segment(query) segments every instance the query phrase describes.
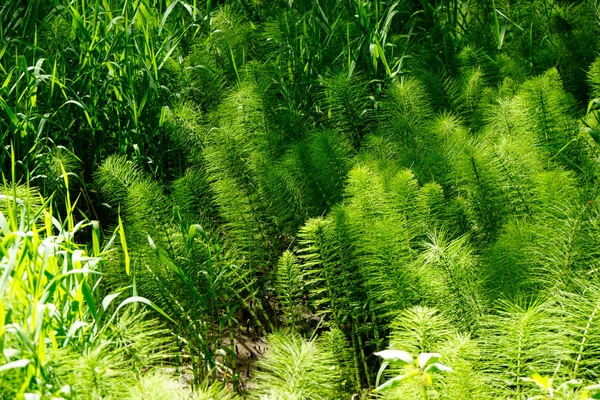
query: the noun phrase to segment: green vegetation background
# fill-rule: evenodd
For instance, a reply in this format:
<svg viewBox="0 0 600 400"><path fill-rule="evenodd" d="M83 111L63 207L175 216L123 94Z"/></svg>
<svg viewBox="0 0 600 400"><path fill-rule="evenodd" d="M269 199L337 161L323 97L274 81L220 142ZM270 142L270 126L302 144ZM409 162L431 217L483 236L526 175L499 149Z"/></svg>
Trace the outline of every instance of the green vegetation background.
<svg viewBox="0 0 600 400"><path fill-rule="evenodd" d="M600 1L594 0L226 0L0 0L0 161L4 175L0 223L0 399L119 399L226 398L295 399L577 399L600 398L595 385L600 377L600 246L599 165L600 121ZM267 337L268 349L256 364L240 358L240 347ZM384 349L405 350L417 361L387 360Z"/></svg>

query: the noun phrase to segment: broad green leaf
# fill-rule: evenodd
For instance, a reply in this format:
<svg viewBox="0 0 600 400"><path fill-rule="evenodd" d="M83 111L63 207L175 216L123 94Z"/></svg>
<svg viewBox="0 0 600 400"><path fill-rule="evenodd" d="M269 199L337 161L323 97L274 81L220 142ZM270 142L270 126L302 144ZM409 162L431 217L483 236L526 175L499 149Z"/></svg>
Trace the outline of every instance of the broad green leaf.
<svg viewBox="0 0 600 400"><path fill-rule="evenodd" d="M452 368L449 367L440 363L433 363L424 368L424 372L428 373L447 372L453 372Z"/></svg>
<svg viewBox="0 0 600 400"><path fill-rule="evenodd" d="M18 125L19 124L19 120L12 109L5 100L1 97L0 98L0 104L6 113L9 119L14 125Z"/></svg>
<svg viewBox="0 0 600 400"><path fill-rule="evenodd" d="M126 299L120 303L115 312L109 321L106 325L110 325L110 324L115 317L119 310L128 304L139 303L144 304L150 307L156 311L172 323L177 323L160 308L151 301L145 298L137 296L133 296Z"/></svg>
<svg viewBox="0 0 600 400"><path fill-rule="evenodd" d="M92 221L91 223L92 227L92 231L93 255L96 257L100 256L101 251L100 250L100 241L101 233L100 226L98 222L99 221Z"/></svg>
<svg viewBox="0 0 600 400"><path fill-rule="evenodd" d="M409 373L407 374L398 376L391 379L386 382L375 389L372 391L376 392L380 392L389 390L397 387L405 381L413 376L413 375Z"/></svg>
<svg viewBox="0 0 600 400"><path fill-rule="evenodd" d="M386 361L392 364L410 364L413 362L413 358L408 352L400 350L394 350L390 349L377 352L373 353Z"/></svg>
<svg viewBox="0 0 600 400"><path fill-rule="evenodd" d="M74 337L75 333L80 329L88 326L89 324L83 321L77 320L70 327L64 342L62 346L66 346L70 340L70 339Z"/></svg>
<svg viewBox="0 0 600 400"><path fill-rule="evenodd" d="M541 376L541 375L537 373L532 376L532 380L541 387L545 389L546 389L550 388L552 384L552 379L548 376Z"/></svg>
<svg viewBox="0 0 600 400"><path fill-rule="evenodd" d="M122 292L118 292L105 296L104 299L102 301L102 307L105 312L107 309L114 299L118 297Z"/></svg>
<svg viewBox="0 0 600 400"><path fill-rule="evenodd" d="M437 353L421 353L418 357L418 365L421 369L432 363L434 363L441 358L441 354Z"/></svg>
<svg viewBox="0 0 600 400"><path fill-rule="evenodd" d="M118 221L118 226L121 243L125 260L125 265L126 273L129 277L130 273L130 267L131 263L127 246L125 232L121 217L119 212Z"/></svg>
<svg viewBox="0 0 600 400"><path fill-rule="evenodd" d="M6 315L5 311L4 302L2 301L0 301L0 336L1 338L4 333L4 328Z"/></svg>
<svg viewBox="0 0 600 400"><path fill-rule="evenodd" d="M84 279L81 284L81 287L82 293L92 315L95 320L98 321L98 317L97 308L95 302L94 296L91 289L88 284L86 279Z"/></svg>
<svg viewBox="0 0 600 400"><path fill-rule="evenodd" d="M375 385L378 386L382 375L384 371L387 367L390 364L388 363L390 362L384 361L381 366L378 372Z"/></svg>
<svg viewBox="0 0 600 400"><path fill-rule="evenodd" d="M18 369L23 368L30 364L32 360L26 359L22 359L20 360L14 361L0 366L0 373L13 369Z"/></svg>

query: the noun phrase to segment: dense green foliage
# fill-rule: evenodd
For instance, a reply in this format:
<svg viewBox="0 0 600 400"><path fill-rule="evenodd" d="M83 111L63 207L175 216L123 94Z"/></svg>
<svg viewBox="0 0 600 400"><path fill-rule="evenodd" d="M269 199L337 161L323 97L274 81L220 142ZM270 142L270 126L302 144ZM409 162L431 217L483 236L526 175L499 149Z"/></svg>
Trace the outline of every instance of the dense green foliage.
<svg viewBox="0 0 600 400"><path fill-rule="evenodd" d="M0 398L37 399L236 399L578 399L599 398L600 318L600 2L593 0L272 0L0 0L0 158L4 179L0 205Z"/></svg>

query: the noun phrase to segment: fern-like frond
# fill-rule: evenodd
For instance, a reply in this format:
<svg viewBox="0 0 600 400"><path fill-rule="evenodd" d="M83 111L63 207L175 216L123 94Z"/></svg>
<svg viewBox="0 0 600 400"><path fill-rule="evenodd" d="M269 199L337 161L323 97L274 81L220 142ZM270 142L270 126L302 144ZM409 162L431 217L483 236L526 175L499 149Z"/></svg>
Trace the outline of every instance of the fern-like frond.
<svg viewBox="0 0 600 400"><path fill-rule="evenodd" d="M252 396L257 399L306 398L327 400L341 398L341 372L334 355L315 340L308 341L304 340L297 334L283 333L274 333L268 337L269 350L257 364L261 369L256 374L258 389Z"/></svg>
<svg viewBox="0 0 600 400"><path fill-rule="evenodd" d="M205 41L200 39L195 45L185 61L186 72L186 84L183 89L183 95L185 99L189 99L204 111L210 111L215 109L218 105L224 90L227 85L227 76L219 66L214 56L207 47Z"/></svg>
<svg viewBox="0 0 600 400"><path fill-rule="evenodd" d="M218 209L206 175L206 171L196 168L191 168L186 171L185 175L176 180L172 184L171 197L174 205L178 207L185 225L190 225L199 223L207 229L216 230L221 221L218 213Z"/></svg>
<svg viewBox="0 0 600 400"><path fill-rule="evenodd" d="M349 342L344 333L339 328L333 328L324 332L318 337L318 342L323 351L334 355L336 368L339 368L341 382L343 389L346 393L359 392L361 387L359 368L357 361Z"/></svg>
<svg viewBox="0 0 600 400"><path fill-rule="evenodd" d="M583 379L587 381L594 382L598 380L598 368L600 364L600 286L595 275L577 279L568 291L560 291L557 296L557 315L564 320L568 337L568 344L569 360L565 363L566 371L571 379Z"/></svg>
<svg viewBox="0 0 600 400"><path fill-rule="evenodd" d="M453 372L443 376L438 385L437 391L441 394L444 399L453 400L491 400L493 396L489 389L487 378L483 371L483 368L485 364L482 360L481 348L479 343L468 335L457 334L452 336L440 347L439 351L442 355L444 364L452 368Z"/></svg>
<svg viewBox="0 0 600 400"><path fill-rule="evenodd" d="M210 18L211 28L211 33L208 38L207 43L212 52L220 71L225 72L227 77L230 82L235 82L240 80L239 74L246 62L246 59L253 43L252 36L254 31L250 22L247 18L242 9L235 3L230 3L222 6L215 9Z"/></svg>
<svg viewBox="0 0 600 400"><path fill-rule="evenodd" d="M168 365L176 351L173 341L174 337L167 328L159 321L150 317L147 312L140 310L125 309L105 331L105 337L111 341L111 345L115 347L115 351L120 351L122 356L128 360L132 369L138 373L156 367Z"/></svg>
<svg viewBox="0 0 600 400"><path fill-rule="evenodd" d="M600 58L597 58L591 65L587 75L590 88L590 96L592 99L596 98L600 98Z"/></svg>
<svg viewBox="0 0 600 400"><path fill-rule="evenodd" d="M282 255L278 263L275 275L275 280L274 285L283 315L287 324L293 329L300 321L302 306L301 298L302 294L302 280L300 268L296 258L290 251L286 251Z"/></svg>
<svg viewBox="0 0 600 400"><path fill-rule="evenodd" d="M417 175L426 181L441 174L439 162L439 146L430 133L430 121L433 115L433 110L427 92L422 83L412 77L394 83L388 88L382 103L382 110L379 114L379 131L384 135L389 137L400 145L399 161L402 166L413 169Z"/></svg>
<svg viewBox="0 0 600 400"><path fill-rule="evenodd" d="M469 242L469 238L465 236L452 240L448 239L445 231L432 231L429 235L428 240L423 243L424 250L420 257L420 275L424 288L423 296L426 303L432 304L453 318L464 331L476 329L479 318L482 314L484 307L481 282L478 276L479 261L474 253L472 246Z"/></svg>
<svg viewBox="0 0 600 400"><path fill-rule="evenodd" d="M293 143L281 159L272 159L265 157L258 170L260 188L264 201L270 204L269 213L273 218L280 232L291 236L296 234L297 230L308 218L322 215L342 200L342 190L350 164L351 147L348 141L335 131L316 131L306 138Z"/></svg>
<svg viewBox="0 0 600 400"><path fill-rule="evenodd" d="M496 235L506 217L510 211L510 204L499 181L503 178L501 169L494 157L494 149L492 144L473 137L468 132L455 117L443 116L436 121L434 130L443 144L449 168L446 175L446 184L450 186L451 193L461 197L472 215L474 222L472 228L480 238L488 240Z"/></svg>
<svg viewBox="0 0 600 400"><path fill-rule="evenodd" d="M360 282L360 277L353 274L352 263L350 256L351 244L339 236L334 218L316 218L310 220L299 230L300 244L299 255L303 261L302 268L306 286L309 291L311 304L317 313L329 318L338 325L348 324L351 314L351 310L355 309L356 300L362 290ZM345 218L341 209L338 213L340 219ZM348 263L343 263L343 258L347 258Z"/></svg>
<svg viewBox="0 0 600 400"><path fill-rule="evenodd" d="M401 311L391 324L391 331L389 340L390 344L390 348L403 350L413 354L417 354L429 352L435 352L441 349L442 344L451 338L455 331L450 319L436 309L425 306L415 306Z"/></svg>
<svg viewBox="0 0 600 400"><path fill-rule="evenodd" d="M120 397L136 384L136 375L129 365L128 360L122 355L120 351L116 351L109 341L104 341L83 350L81 354L71 351L64 351L58 359L59 363L56 369L57 375L62 376L64 382L68 383L73 391L81 398L85 400L91 400L99 398Z"/></svg>
<svg viewBox="0 0 600 400"><path fill-rule="evenodd" d="M180 162L187 162L193 164L201 163L202 157L202 150L205 144L208 133L208 127L206 123L206 117L197 106L190 102L184 102L179 104L169 113L163 124L163 129L165 129L177 152L183 159L177 160Z"/></svg>
<svg viewBox="0 0 600 400"><path fill-rule="evenodd" d="M429 182L421 187L416 197L415 202L416 223L420 225L419 234L420 236L424 236L428 230L440 229L444 223L445 205L444 191L440 185L434 182Z"/></svg>
<svg viewBox="0 0 600 400"><path fill-rule="evenodd" d="M325 79L323 83L325 87L325 103L327 107L327 117L330 121L332 126L341 131L356 148L360 143L362 139L369 130L372 123L373 103L369 98L369 93L367 83L363 78L357 75L349 76L347 72L343 72L331 76Z"/></svg>
<svg viewBox="0 0 600 400"><path fill-rule="evenodd" d="M107 158L95 173L95 182L101 193L115 213L119 213L123 220L128 243L129 241L134 257L142 257L144 253L148 251L146 244L148 234L152 234L153 238L161 243L168 243L168 228L170 202L163 192L161 185L144 174L139 168L122 156L113 155ZM114 277L122 276L122 274L115 274Z"/></svg>
<svg viewBox="0 0 600 400"><path fill-rule="evenodd" d="M532 267L528 257L528 250L526 244L532 242L534 234L531 230L530 223L517 219L507 221L503 227L496 240L486 251L483 257L482 266L486 297L492 301L501 298L512 300L526 294L530 294L536 289L530 280L530 275Z"/></svg>
<svg viewBox="0 0 600 400"><path fill-rule="evenodd" d="M573 99L564 91L558 72L552 69L542 75L525 82L522 89L524 93L527 106L532 119L533 127L538 138L538 142L552 159L560 162L567 168L580 171L586 169L587 160L586 148L579 136L579 130L576 121L573 117L575 104Z"/></svg>
<svg viewBox="0 0 600 400"><path fill-rule="evenodd" d="M534 239L531 248L532 260L534 268L530 277L534 281L541 287L565 288L569 286L570 281L591 269L597 269L598 239L598 210L595 200L570 202L566 200L551 204L532 229Z"/></svg>
<svg viewBox="0 0 600 400"><path fill-rule="evenodd" d="M390 348L406 351L415 356L424 353L441 353L441 362L453 369L449 374L436 375L434 381L428 385L428 396L438 396L445 399L492 399L482 370L481 351L478 342L471 339L469 335L458 334L456 330L452 325L450 319L435 309L422 306L418 306L402 311L393 322L390 337ZM386 392L383 398L388 399L407 399L423 397L423 388L413 381L408 380L396 389ZM392 368L392 377L406 372L397 368Z"/></svg>
<svg viewBox="0 0 600 400"><path fill-rule="evenodd" d="M379 175L367 167L358 166L350 171L346 189L347 203L345 207L349 220L348 228L356 249L357 271L361 276L364 285L368 292L370 308L376 310L377 320L384 322L399 309L403 308L412 303L417 295L418 279L411 271L411 263L415 255L412 246L414 229L409 223L419 224L407 219L406 210L394 208L394 200L390 193L386 192L383 182Z"/></svg>
<svg viewBox="0 0 600 400"><path fill-rule="evenodd" d="M458 84L460 89L458 95L453 99L456 107L472 124L476 128L482 125L482 105L485 104L484 96L488 95L487 83L484 73L480 67L473 67L463 72Z"/></svg>
<svg viewBox="0 0 600 400"><path fill-rule="evenodd" d="M239 396L231 390L224 384L218 381L214 382L203 381L202 383L198 385L194 390L193 397L196 400L214 400L218 399L225 400L239 400L241 396Z"/></svg>
<svg viewBox="0 0 600 400"><path fill-rule="evenodd" d="M525 300L521 297L517 303L505 301L499 301L494 314L486 316L483 320L483 328L480 334L484 359L487 360L486 368L491 384L490 388L495 397L509 397L522 398L533 392L534 388L522 380L532 374L532 370L542 375L552 375L559 362L564 362L566 355L564 344L564 325L551 311L549 304L539 301Z"/></svg>
<svg viewBox="0 0 600 400"><path fill-rule="evenodd" d="M265 117L261 99L253 83L242 83L236 90L231 92L219 107L220 126L211 131L203 155L206 162L206 169L209 182L215 201L219 208L219 214L225 222L233 244L249 259L251 264L255 267L270 256L267 246L266 233L271 227L268 223L265 210L268 206L261 195L259 173L260 167L266 156L266 144Z"/></svg>
<svg viewBox="0 0 600 400"><path fill-rule="evenodd" d="M155 371L146 374L140 378L136 384L128 389L127 393L124 398L127 400L182 400L191 398L190 393L186 394L184 390L182 390L180 382L164 373Z"/></svg>

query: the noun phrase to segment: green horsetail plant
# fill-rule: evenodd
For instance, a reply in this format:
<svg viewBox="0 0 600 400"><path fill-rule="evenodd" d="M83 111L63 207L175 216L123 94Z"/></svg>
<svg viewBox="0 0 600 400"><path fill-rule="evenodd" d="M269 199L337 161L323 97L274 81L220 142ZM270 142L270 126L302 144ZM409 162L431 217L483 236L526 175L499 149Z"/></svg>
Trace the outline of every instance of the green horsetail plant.
<svg viewBox="0 0 600 400"><path fill-rule="evenodd" d="M479 68L472 68L462 74L461 78L458 84L460 91L455 101L457 107L474 126L477 126L481 124L481 107L484 94L485 96L486 82L484 72Z"/></svg>
<svg viewBox="0 0 600 400"><path fill-rule="evenodd" d="M257 390L252 397L258 399L276 400L281 399L341 399L348 395L342 391L341 379L342 374L334 354L316 339L304 340L296 333L275 333L268 336L269 349L265 355L258 363L261 369L256 373Z"/></svg>
<svg viewBox="0 0 600 400"><path fill-rule="evenodd" d="M597 158L598 152L598 148L597 144L600 143L599 126L599 116L597 108L598 104L600 104L600 100L594 99L589 102L585 115L580 122L580 136L586 144L589 150L589 155ZM591 172L595 173L595 168L593 168Z"/></svg>
<svg viewBox="0 0 600 400"><path fill-rule="evenodd" d="M444 140L444 153L448 155L448 164L451 169L446 175L446 181L451 187L452 191L464 197L473 216L473 232L479 240L490 241L495 238L505 221L511 213L518 213L527 212L529 198L523 194L522 179L519 175L529 178L526 172L519 163L523 157L515 158L510 152L527 151L527 147L522 149L514 142L520 140L507 138L495 144L492 137L492 133L479 138L470 136L457 119L451 118L444 118L441 125L436 129ZM501 126L492 128L489 124L487 129L495 134L502 132ZM494 123L503 124L501 119L493 118ZM506 172L510 172L521 179L514 179ZM499 108L492 111L500 113ZM528 157L523 159L527 161L532 157ZM512 121L508 127L512 129ZM525 184L530 183L525 180Z"/></svg>
<svg viewBox="0 0 600 400"><path fill-rule="evenodd" d="M348 270L348 266L340 265L338 249L344 249L343 242L337 238L334 221L330 219L318 218L309 220L299 231L301 248L298 256L303 260L302 271L310 297L311 305L316 313L325 317L338 325L346 325L351 314L354 291L360 288L358 277L352 278Z"/></svg>
<svg viewBox="0 0 600 400"><path fill-rule="evenodd" d="M275 278L274 285L283 315L285 319L285 323L292 329L297 329L298 325L301 321L302 303L302 296L303 292L301 271L297 259L290 251L286 251L282 255L278 263L275 273Z"/></svg>
<svg viewBox="0 0 600 400"><path fill-rule="evenodd" d="M597 368L597 354L600 349L598 331L599 327L598 314L600 303L597 278L594 276L589 279L578 279L570 286L568 290L559 292L556 297L557 302L556 313L565 319L567 334L567 346L569 353L569 359L564 364L562 369L570 379L577 379L586 381L596 381L598 377Z"/></svg>
<svg viewBox="0 0 600 400"><path fill-rule="evenodd" d="M376 173L370 166L359 166L350 171L346 191L346 202L331 211L326 219L309 220L300 232L301 239L299 253L302 263L303 274L309 294L309 303L317 314L321 314L328 320L347 333L355 346L359 346L360 358L365 375L369 380L371 372L366 362L364 345L372 346L376 349L383 347L384 331L397 310L413 304L420 300L426 268L419 272L414 271L417 262L415 237L432 216L432 210L438 208L433 200L439 193L440 187L432 184L425 187L419 196L418 186L413 176L405 171L390 176L385 172Z"/></svg>
<svg viewBox="0 0 600 400"><path fill-rule="evenodd" d="M60 349L58 358L53 364L53 370L67 386L74 398L91 399L102 397L112 397L137 398L133 389L155 377L154 381L159 385L161 384L156 377L158 371L166 367L175 352L173 338L159 321L150 317L144 310L128 308L110 322L107 329L94 341L83 345L71 344L72 348ZM163 376L162 381L167 381L167 377Z"/></svg>
<svg viewBox="0 0 600 400"><path fill-rule="evenodd" d="M439 351L444 355L442 362L452 368L454 372L443 376L440 380L440 384L436 390L452 400L467 399L473 400L490 398L487 376L484 374L485 363L482 359L482 354L481 347L478 342L469 335L461 334L456 334L444 342Z"/></svg>
<svg viewBox="0 0 600 400"><path fill-rule="evenodd" d="M415 200L414 211L415 214L413 224L418 236L425 237L427 230L434 229L442 229L445 214L444 210L445 204L445 197L443 189L437 182L428 182L421 187L418 192Z"/></svg>
<svg viewBox="0 0 600 400"><path fill-rule="evenodd" d="M288 238L295 236L299 228L308 218L322 215L342 200L343 188L347 173L351 165L351 145L343 136L334 131L326 130L312 132L305 138L293 142L281 158L266 156L261 160L257 173L263 201L270 204L269 216L277 227L280 234Z"/></svg>
<svg viewBox="0 0 600 400"><path fill-rule="evenodd" d="M122 226L130 249L132 270L131 276L113 275L108 285L123 285L132 280L136 291L154 301L166 310L171 320L180 321L170 326L184 341L183 347L189 351L190 362L196 385L209 378L214 380L218 373L225 371L237 382L234 335L239 324L238 319L242 309L250 313L252 321L264 335L266 331L262 321L269 321L257 293L254 271L244 264L239 268L234 260L244 260L236 252L228 250L231 242L225 241L227 248L218 235L205 231L199 224L187 225L187 220L176 214L178 225L172 222L168 214L170 200L164 195L160 186L123 158L116 156L107 159L97 173L97 179L101 189L112 201L121 207L123 218ZM161 226L162 230L149 231L148 221L153 221L153 226ZM218 359L222 351L226 352L227 359L224 364ZM223 346L222 337L230 337L229 346ZM260 318L256 315L254 309L259 310ZM119 264L110 268L121 268Z"/></svg>
<svg viewBox="0 0 600 400"><path fill-rule="evenodd" d="M412 169L418 178L424 181L428 181L432 178L439 178L441 174L438 155L439 145L430 131L430 121L433 114L433 109L424 85L416 79L412 78L404 78L393 83L384 94L381 104L381 111L379 115L379 126L378 133L386 137L398 146L398 161L403 167Z"/></svg>
<svg viewBox="0 0 600 400"><path fill-rule="evenodd" d="M394 195L386 190L382 177L367 167L357 166L350 171L346 188L346 203L344 207L349 219L348 228L356 253L355 258L367 298L366 302L371 313L374 339L379 347L381 325L385 326L389 318L398 310L413 302L417 296L415 292L419 286L418 279L410 272L415 254L411 246L416 229L406 217L411 211L409 207L403 209L394 203Z"/></svg>
<svg viewBox="0 0 600 400"><path fill-rule="evenodd" d="M469 242L468 237L461 237L450 241L444 231L434 231L429 234L428 240L423 244L424 250L420 257L421 268L420 273L425 293L424 297L425 301L430 302L453 318L464 331L477 330L477 323L484 309L481 287L481 283L478 278L478 261Z"/></svg>
<svg viewBox="0 0 600 400"><path fill-rule="evenodd" d="M177 208L182 221L189 225L197 223L211 231L216 231L222 222L218 212L218 208L214 201L213 195L210 188L206 171L200 168L191 168L186 171L184 175L176 180L172 183L171 194L174 203Z"/></svg>
<svg viewBox="0 0 600 400"><path fill-rule="evenodd" d="M372 318L372 312L361 276L355 273L356 265L351 255L354 251L354 245L348 233L348 215L342 207L333 210L332 215L326 219L321 218L309 220L299 231L300 243L299 257L303 260L302 271L309 294L309 304L314 312L331 324L345 332L351 338L351 345L356 353L355 365L360 365L368 382L371 377L371 372L366 359L365 343L372 338L377 338L378 330L376 322Z"/></svg>
<svg viewBox="0 0 600 400"><path fill-rule="evenodd" d="M300 185L303 191L310 193L311 203L308 204L311 218L320 216L342 200L345 180L352 164L351 157L351 144L335 131L319 131L312 133L306 144L309 152L306 152L302 142L295 144L289 151L286 162L290 162L290 174L301 181Z"/></svg>
<svg viewBox="0 0 600 400"><path fill-rule="evenodd" d="M491 385L490 389L493 396L512 397L520 398L531 394L533 388L523 379L529 377L531 369L541 374L552 374L557 364L565 361L568 354L564 346L566 330L563 323L557 323L561 320L553 314L549 303L538 300L529 300L522 297L516 303L505 301L499 301L495 312L483 318L480 340L484 357L490 361L486 363L486 371L489 375Z"/></svg>
<svg viewBox="0 0 600 400"><path fill-rule="evenodd" d="M434 352L444 354L441 362L453 369L454 373L438 377L437 381L428 386L428 395L438 395L451 399L474 399L488 398L486 378L482 371L481 352L477 342L467 335L459 334L453 326L449 318L435 309L419 306L402 310L392 323L392 328L389 338L389 348L406 352L410 354L429 353ZM398 387L394 390L385 391L385 398L394 399L405 399L422 395L423 387L410 379L398 380ZM400 374L402 369L392 368L393 374Z"/></svg>
<svg viewBox="0 0 600 400"><path fill-rule="evenodd" d="M228 400L239 400L242 398L231 390L224 384L218 381L209 383L207 380L200 385L195 388L193 392L193 398L197 400L213 400L217 399Z"/></svg>
<svg viewBox="0 0 600 400"><path fill-rule="evenodd" d="M184 78L182 82L188 84L183 86L183 96L205 111L209 111L215 109L218 105L222 95L223 90L227 85L227 79L224 72L219 68L216 60L203 41L193 46L185 61Z"/></svg>
<svg viewBox="0 0 600 400"><path fill-rule="evenodd" d="M445 315L436 309L423 306L417 306L401 310L391 324L391 331L389 339L390 347L394 349L400 349L413 354L438 351L443 343L449 340L455 332L450 319Z"/></svg>
<svg viewBox="0 0 600 400"><path fill-rule="evenodd" d="M592 64L589 69L587 79L588 77L588 81L590 88L590 99L600 98L600 58L597 58Z"/></svg>
<svg viewBox="0 0 600 400"><path fill-rule="evenodd" d="M588 268L596 269L596 251L595 240L598 229L598 211L595 199L584 201L572 198L577 192L576 190L571 196L560 198L554 204L550 203L546 207L539 220L532 228L533 239L532 246L532 270L529 278L541 287L551 287L563 289L570 287L570 283L586 272Z"/></svg>
<svg viewBox="0 0 600 400"><path fill-rule="evenodd" d="M215 58L216 63L221 66L221 70L226 73L230 82L240 83L241 81L243 67L246 63L246 59L251 51L250 47L253 43L252 37L254 25L248 21L239 8L234 5L226 4L214 10L210 19L210 33L208 37L208 44Z"/></svg>
<svg viewBox="0 0 600 400"><path fill-rule="evenodd" d="M528 250L524 243L531 243L535 234L529 223L518 219L511 219L505 224L494 243L486 249L482 262L483 282L485 294L488 299L506 298L511 300L515 299L521 295L530 294L538 290L535 284L531 281L530 276L533 266L528 258Z"/></svg>
<svg viewBox="0 0 600 400"><path fill-rule="evenodd" d="M174 228L169 225L169 199L164 195L161 185L151 179L137 166L123 156L114 155L107 158L97 170L95 175L97 186L108 202L108 206L123 220L120 226L131 250L129 254L133 271L134 283L132 289L137 290L154 299L151 291L155 287L152 276L147 270L145 265L150 265L150 251L147 247L147 237L150 226L160 228L153 231L154 241L161 243L170 243ZM129 284L130 277L117 273L113 268L120 270L121 265L112 263L107 265L105 269L115 271L107 277L106 287L119 287Z"/></svg>
<svg viewBox="0 0 600 400"><path fill-rule="evenodd" d="M220 125L213 129L206 143L203 156L206 161L210 187L231 241L246 260L256 271L264 276L266 272L266 262L277 256L272 247L267 245L267 240L273 227L267 220L267 212L260 185L259 167L266 156L266 124L263 104L256 85L251 82L244 82L229 94L219 108Z"/></svg>
<svg viewBox="0 0 600 400"><path fill-rule="evenodd" d="M533 206L532 201L536 183L537 176L542 173L544 157L535 149L533 144L522 137L507 137L500 138L498 143L494 145L494 159L496 166L500 172L506 200L515 215L533 215Z"/></svg>
<svg viewBox="0 0 600 400"><path fill-rule="evenodd" d="M142 377L138 383L128 388L125 395L128 400L157 400L180 399L190 398L189 394L186 394L184 390L180 388L180 383L176 380L166 374L155 371L156 372L149 373Z"/></svg>
<svg viewBox="0 0 600 400"><path fill-rule="evenodd" d="M529 107L538 141L552 159L571 169L576 169L589 175L590 162L587 145L579 134L579 130L573 115L575 104L572 98L564 91L560 77L557 71L553 69L540 76L524 83L522 88L526 97L525 104Z"/></svg>
<svg viewBox="0 0 600 400"><path fill-rule="evenodd" d="M321 333L319 337L318 341L323 350L332 354L335 359L335 365L341 370L341 383L345 392L350 393L352 392L357 393L361 393L360 372L360 366L355 362L357 361L349 342L345 335L340 329L334 328L330 328L330 330Z"/></svg>
<svg viewBox="0 0 600 400"><path fill-rule="evenodd" d="M31 175L31 182L38 185L46 198L53 194L59 199L64 198L66 189L63 175L63 171L68 174L72 188L76 185L81 183L81 170L82 162L74 153L63 146L48 147L45 151L41 150L36 162L36 166Z"/></svg>
<svg viewBox="0 0 600 400"><path fill-rule="evenodd" d="M362 77L344 72L329 77L324 80L325 92L325 102L327 106L327 118L332 126L340 130L343 134L348 136L348 141L353 144L356 149L359 146L363 138L369 131L373 122L374 103L370 98L367 83Z"/></svg>

